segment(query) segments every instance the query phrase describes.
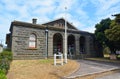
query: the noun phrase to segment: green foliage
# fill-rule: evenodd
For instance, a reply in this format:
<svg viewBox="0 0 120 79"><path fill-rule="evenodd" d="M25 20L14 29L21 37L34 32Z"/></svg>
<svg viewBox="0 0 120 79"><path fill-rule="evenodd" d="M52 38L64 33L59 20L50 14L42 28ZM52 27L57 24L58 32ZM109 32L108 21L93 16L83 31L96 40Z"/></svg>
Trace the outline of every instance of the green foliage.
<svg viewBox="0 0 120 79"><path fill-rule="evenodd" d="M111 23L110 28L111 28L116 25L115 20L112 20Z"/></svg>
<svg viewBox="0 0 120 79"><path fill-rule="evenodd" d="M103 44L105 39L106 39L104 33L100 32L99 31L96 35L97 41L98 39L100 43Z"/></svg>
<svg viewBox="0 0 120 79"><path fill-rule="evenodd" d="M10 67L10 63L6 57L5 59L1 59L0 62L0 69L5 71L6 74L7 72L7 71Z"/></svg>
<svg viewBox="0 0 120 79"><path fill-rule="evenodd" d="M10 50L6 49L1 53L0 59L2 56L3 59L6 58L11 61L12 59L12 52Z"/></svg>
<svg viewBox="0 0 120 79"><path fill-rule="evenodd" d="M0 79L7 79L7 78L4 71L2 70L0 70Z"/></svg>
<svg viewBox="0 0 120 79"><path fill-rule="evenodd" d="M101 22L94 27L96 28L95 32L103 32L104 34L104 30L108 29L111 23L111 19L109 18L101 20Z"/></svg>
<svg viewBox="0 0 120 79"><path fill-rule="evenodd" d="M120 58L120 55L116 56L119 58Z"/></svg>
<svg viewBox="0 0 120 79"><path fill-rule="evenodd" d="M108 39L112 41L117 41L115 42L119 41L120 43L120 25L116 25L114 26L109 29L105 31L105 34Z"/></svg>
<svg viewBox="0 0 120 79"><path fill-rule="evenodd" d="M115 22L120 24L120 13L113 16L116 16L115 21Z"/></svg>
<svg viewBox="0 0 120 79"><path fill-rule="evenodd" d="M104 54L110 54L110 50L109 47L105 47L103 51Z"/></svg>
<svg viewBox="0 0 120 79"><path fill-rule="evenodd" d="M112 49L112 50L116 51L114 50L120 50L120 14L117 14L116 18L113 20L112 21L109 29L105 30L105 36L111 41L113 46ZM118 17L118 15L119 15L119 16Z"/></svg>
<svg viewBox="0 0 120 79"><path fill-rule="evenodd" d="M100 23L95 25L96 31L95 29L95 34L96 38L99 42L101 44L104 46L109 44L108 41L109 43L108 38L106 38L104 31L107 29L109 29L111 23L111 19L109 18L106 19L103 19Z"/></svg>
<svg viewBox="0 0 120 79"><path fill-rule="evenodd" d="M2 70L6 73L7 73L9 68L10 68L10 63L12 60L12 52L10 50L6 49L1 53L0 54L0 70Z"/></svg>

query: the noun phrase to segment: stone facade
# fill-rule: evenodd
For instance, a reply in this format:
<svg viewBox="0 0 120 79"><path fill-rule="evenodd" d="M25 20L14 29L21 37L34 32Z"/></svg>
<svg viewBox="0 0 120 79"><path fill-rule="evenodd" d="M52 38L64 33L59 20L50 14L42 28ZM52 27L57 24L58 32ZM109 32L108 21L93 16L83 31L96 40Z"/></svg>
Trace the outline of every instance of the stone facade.
<svg viewBox="0 0 120 79"><path fill-rule="evenodd" d="M45 31L41 29L31 28L29 28L21 26L15 26L13 27L12 42L12 52L14 52L13 56L14 55L15 58L17 55L17 59L19 55L20 57L23 56L30 56L30 58L33 57L37 58L38 56L39 58L44 56L45 48ZM32 33L36 34L37 38L37 48L33 49L32 49L28 47L29 45L28 46L29 42L29 37L31 33L32 35Z"/></svg>
<svg viewBox="0 0 120 79"><path fill-rule="evenodd" d="M13 58L16 59L36 59L49 57L53 57L53 56L56 50L57 52L59 51L64 54L64 45L65 41L64 34L64 27L65 21L62 17L61 19L56 20L43 24L29 23L17 21L15 21L11 23L10 32L11 33L7 34L7 42L6 42L9 48L12 50L13 54ZM71 49L73 49L67 54L72 54L73 58L80 58L83 56L86 57L95 56L94 41L93 34L87 32L81 31L80 31L71 24L68 21L67 24L67 28L68 46L68 52L70 48ZM29 38L31 34L35 34L36 36L36 47L34 48L30 48L29 45ZM83 37L84 44L82 44L80 38ZM82 51L80 50L84 50L82 52L85 52L83 55L83 53L79 53ZM81 45L82 47L82 48L80 47ZM47 33L46 31L47 28ZM82 56L80 55L82 54Z"/></svg>

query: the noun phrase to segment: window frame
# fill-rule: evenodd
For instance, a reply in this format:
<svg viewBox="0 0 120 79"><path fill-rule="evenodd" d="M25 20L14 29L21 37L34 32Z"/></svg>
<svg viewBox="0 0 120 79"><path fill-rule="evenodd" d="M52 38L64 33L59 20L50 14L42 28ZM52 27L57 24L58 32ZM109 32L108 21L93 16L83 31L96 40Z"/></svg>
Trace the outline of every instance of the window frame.
<svg viewBox="0 0 120 79"><path fill-rule="evenodd" d="M37 47L37 38L36 34L32 33L31 33L29 37L29 41L28 46L30 49L36 49Z"/></svg>

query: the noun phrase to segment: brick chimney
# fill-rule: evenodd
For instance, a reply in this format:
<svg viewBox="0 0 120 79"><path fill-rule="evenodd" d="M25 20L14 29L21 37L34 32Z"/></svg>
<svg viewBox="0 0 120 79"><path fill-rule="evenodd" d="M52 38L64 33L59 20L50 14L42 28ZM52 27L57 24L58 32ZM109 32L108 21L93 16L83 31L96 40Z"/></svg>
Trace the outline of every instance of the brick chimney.
<svg viewBox="0 0 120 79"><path fill-rule="evenodd" d="M35 18L33 18L32 21L33 24L36 24L37 23L37 19Z"/></svg>

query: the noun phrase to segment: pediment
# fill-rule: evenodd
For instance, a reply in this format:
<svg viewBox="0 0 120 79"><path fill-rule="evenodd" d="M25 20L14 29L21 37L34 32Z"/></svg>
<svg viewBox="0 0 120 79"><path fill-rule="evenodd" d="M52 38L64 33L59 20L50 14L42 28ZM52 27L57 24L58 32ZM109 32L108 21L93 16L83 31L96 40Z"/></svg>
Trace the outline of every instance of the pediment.
<svg viewBox="0 0 120 79"><path fill-rule="evenodd" d="M62 18L52 21L42 24L43 25L45 25L57 28L63 28L64 30L65 26L65 19L63 18ZM67 24L67 29L78 30L77 28L67 21L66 20Z"/></svg>

